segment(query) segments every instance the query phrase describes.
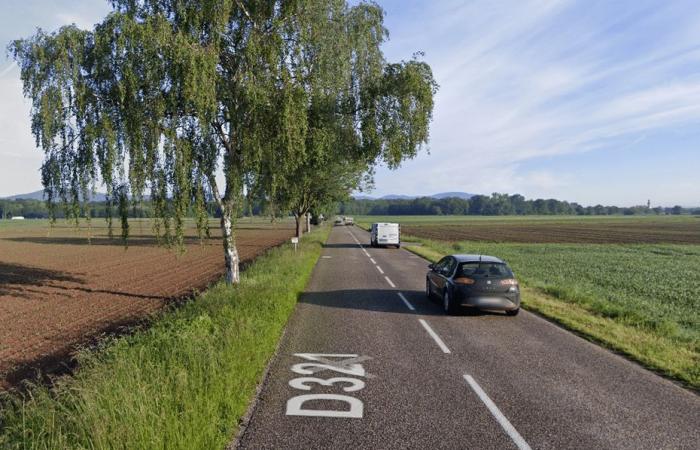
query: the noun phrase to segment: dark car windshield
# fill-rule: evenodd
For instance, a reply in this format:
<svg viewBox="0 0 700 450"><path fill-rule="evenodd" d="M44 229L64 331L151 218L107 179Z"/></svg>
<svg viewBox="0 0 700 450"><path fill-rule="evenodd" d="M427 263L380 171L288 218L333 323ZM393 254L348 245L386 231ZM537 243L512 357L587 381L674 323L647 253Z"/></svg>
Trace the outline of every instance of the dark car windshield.
<svg viewBox="0 0 700 450"><path fill-rule="evenodd" d="M460 264L456 276L461 276L473 278L491 277L498 278L509 278L514 276L510 268L505 263L481 262L466 262Z"/></svg>

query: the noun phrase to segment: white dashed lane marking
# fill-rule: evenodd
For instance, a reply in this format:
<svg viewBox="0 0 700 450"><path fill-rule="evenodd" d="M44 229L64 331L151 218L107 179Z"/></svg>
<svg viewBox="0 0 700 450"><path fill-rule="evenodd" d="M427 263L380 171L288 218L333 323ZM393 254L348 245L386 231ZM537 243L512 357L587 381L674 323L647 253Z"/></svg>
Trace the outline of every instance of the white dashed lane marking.
<svg viewBox="0 0 700 450"><path fill-rule="evenodd" d="M523 438L512 425L474 379L474 378L467 374L466 373L463 377L481 400L486 406L494 417L520 450L530 450L531 448Z"/></svg>
<svg viewBox="0 0 700 450"><path fill-rule="evenodd" d="M419 319L419 321L424 328L437 344L443 352L447 354L452 353L439 336L428 324L424 319Z"/></svg>
<svg viewBox="0 0 700 450"><path fill-rule="evenodd" d="M415 311L415 309L413 305L409 302L401 292L398 292L398 295L409 309L409 310L414 311Z"/></svg>
<svg viewBox="0 0 700 450"><path fill-rule="evenodd" d="M471 375L465 374L464 379L485 405L503 429L513 441L520 450L531 450L529 445L508 420ZM418 319L420 323L433 340L434 340L443 353L447 354L452 353L440 337L430 326L424 319ZM350 230L348 230L351 236L381 274L385 274L382 269L370 255ZM415 311L415 307L411 304L401 292L396 292L409 310ZM391 287L395 288L397 286L385 275L384 277ZM414 254L410 254L408 258L415 259L422 259ZM325 255L324 258L330 258Z"/></svg>

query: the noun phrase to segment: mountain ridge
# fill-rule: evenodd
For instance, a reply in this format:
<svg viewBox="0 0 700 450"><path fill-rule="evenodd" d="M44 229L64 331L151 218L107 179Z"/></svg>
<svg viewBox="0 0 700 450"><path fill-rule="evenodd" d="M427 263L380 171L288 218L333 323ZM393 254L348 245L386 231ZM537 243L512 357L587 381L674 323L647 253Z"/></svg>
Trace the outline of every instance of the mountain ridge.
<svg viewBox="0 0 700 450"><path fill-rule="evenodd" d="M0 197L1 200L43 200L45 199L43 190L39 190L32 192L3 197ZM91 201L97 202L101 202L106 200L106 194L98 192L93 194Z"/></svg>

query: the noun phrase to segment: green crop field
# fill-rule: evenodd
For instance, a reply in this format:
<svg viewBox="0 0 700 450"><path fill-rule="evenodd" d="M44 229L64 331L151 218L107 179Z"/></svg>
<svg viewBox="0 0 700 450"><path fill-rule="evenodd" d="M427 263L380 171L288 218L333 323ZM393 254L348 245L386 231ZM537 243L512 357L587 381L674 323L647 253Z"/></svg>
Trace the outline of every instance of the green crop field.
<svg viewBox="0 0 700 450"><path fill-rule="evenodd" d="M402 240L419 242L423 247L413 247L414 251L432 259L448 253L471 253L495 255L506 260L526 287L523 304L630 356L645 364L698 388L700 381L700 245L693 243L663 243L664 239L673 242L694 241L700 234L700 219L688 216L676 217L610 218L604 217L549 217L545 218L443 217L366 217L358 218L363 225L372 221L391 221L401 223L405 233ZM465 240L471 230L482 239ZM598 327L609 328L597 330L589 322L593 319L599 319ZM550 302L549 307L542 306L543 297ZM634 231L634 243L627 243ZM624 224L624 229L617 229L615 224ZM524 242L531 235L533 243ZM646 238L655 243L642 243Z"/></svg>

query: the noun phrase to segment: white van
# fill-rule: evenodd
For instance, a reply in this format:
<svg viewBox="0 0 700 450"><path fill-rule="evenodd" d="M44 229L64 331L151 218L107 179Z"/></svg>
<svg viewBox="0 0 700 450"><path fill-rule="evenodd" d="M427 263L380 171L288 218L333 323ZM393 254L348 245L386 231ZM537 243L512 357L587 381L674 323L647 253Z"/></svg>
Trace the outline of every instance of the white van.
<svg viewBox="0 0 700 450"><path fill-rule="evenodd" d="M373 223L371 230L370 245L373 247L393 245L399 248L400 244L400 227L398 223Z"/></svg>

